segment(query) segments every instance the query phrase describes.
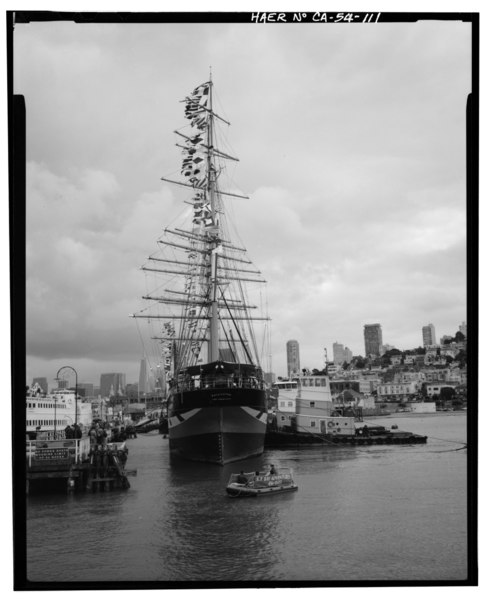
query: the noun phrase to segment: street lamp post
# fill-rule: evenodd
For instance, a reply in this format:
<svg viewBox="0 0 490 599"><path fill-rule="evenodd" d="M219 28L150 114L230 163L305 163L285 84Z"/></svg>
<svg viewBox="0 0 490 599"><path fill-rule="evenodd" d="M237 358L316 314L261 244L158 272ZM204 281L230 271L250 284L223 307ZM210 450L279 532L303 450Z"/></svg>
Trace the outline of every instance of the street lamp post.
<svg viewBox="0 0 490 599"><path fill-rule="evenodd" d="M57 398L54 398L54 438L56 441L57 437L57 412L56 407L57 409Z"/></svg>
<svg viewBox="0 0 490 599"><path fill-rule="evenodd" d="M64 366L58 370L58 372L56 376L56 380L60 380L59 376L62 370L67 369L72 370L75 375L75 428L77 427L78 413L78 377L77 372L73 367L69 366Z"/></svg>

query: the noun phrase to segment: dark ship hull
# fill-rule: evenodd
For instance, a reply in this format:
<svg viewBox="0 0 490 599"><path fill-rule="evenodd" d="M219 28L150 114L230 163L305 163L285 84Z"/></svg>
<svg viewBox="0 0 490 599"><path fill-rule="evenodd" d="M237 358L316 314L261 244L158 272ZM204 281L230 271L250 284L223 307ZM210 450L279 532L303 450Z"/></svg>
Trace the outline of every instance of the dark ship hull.
<svg viewBox="0 0 490 599"><path fill-rule="evenodd" d="M170 391L169 404L169 444L171 455L188 460L214 463L222 465L262 454L264 446L267 419L266 396L264 389L257 387L253 388L249 382L240 380L237 385L229 378L220 382L214 381L207 386L191 389L187 386L176 387Z"/></svg>

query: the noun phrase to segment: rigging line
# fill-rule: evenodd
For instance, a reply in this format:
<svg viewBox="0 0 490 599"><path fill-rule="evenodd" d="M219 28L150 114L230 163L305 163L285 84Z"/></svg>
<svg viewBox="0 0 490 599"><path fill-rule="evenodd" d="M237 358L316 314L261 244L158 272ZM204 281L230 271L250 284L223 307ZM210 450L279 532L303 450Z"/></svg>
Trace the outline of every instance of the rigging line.
<svg viewBox="0 0 490 599"><path fill-rule="evenodd" d="M445 439L429 436L427 437L431 439L447 442L450 443L460 444L465 446L468 444L462 442Z"/></svg>
<svg viewBox="0 0 490 599"><path fill-rule="evenodd" d="M221 326L222 326L226 341L228 345L228 347L236 363L238 361L234 351L233 347L232 347L225 328L224 323L225 322L221 321Z"/></svg>
<svg viewBox="0 0 490 599"><path fill-rule="evenodd" d="M148 359L148 355L149 355L146 349L142 334L141 333L137 318L135 320L136 324L138 333L139 335L141 344L142 344L143 356L147 361Z"/></svg>
<svg viewBox="0 0 490 599"><path fill-rule="evenodd" d="M248 323L248 327L250 339L252 343L256 358L257 365L260 365L259 355L258 351L256 338L254 329L251 321L249 318ZM244 302L248 302L248 296L245 289L244 289L240 280L238 280L238 287L240 291L241 296L244 300Z"/></svg>
<svg viewBox="0 0 490 599"><path fill-rule="evenodd" d="M238 335L243 348L250 363L251 364L253 364L253 361L248 349L243 339L239 329L235 320L229 308L221 286L218 287L221 293L222 297L223 300L227 308Z"/></svg>

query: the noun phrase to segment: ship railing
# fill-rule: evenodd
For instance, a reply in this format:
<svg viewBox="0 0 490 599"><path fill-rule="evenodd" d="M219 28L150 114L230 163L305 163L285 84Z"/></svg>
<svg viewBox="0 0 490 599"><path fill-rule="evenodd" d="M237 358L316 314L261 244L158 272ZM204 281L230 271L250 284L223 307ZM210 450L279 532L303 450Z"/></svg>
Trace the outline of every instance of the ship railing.
<svg viewBox="0 0 490 599"><path fill-rule="evenodd" d="M90 449L90 440L88 436L77 439L60 439L52 440L46 439L26 440L26 457L29 468L32 463L32 459L36 459L36 451L48 449L68 449L68 453L73 463L79 463L88 456Z"/></svg>
<svg viewBox="0 0 490 599"><path fill-rule="evenodd" d="M212 377L208 377L204 380L199 380L181 381L177 383L177 389L179 392L186 391L200 390L205 389L214 388L218 389L231 388L264 389L264 383L255 378Z"/></svg>

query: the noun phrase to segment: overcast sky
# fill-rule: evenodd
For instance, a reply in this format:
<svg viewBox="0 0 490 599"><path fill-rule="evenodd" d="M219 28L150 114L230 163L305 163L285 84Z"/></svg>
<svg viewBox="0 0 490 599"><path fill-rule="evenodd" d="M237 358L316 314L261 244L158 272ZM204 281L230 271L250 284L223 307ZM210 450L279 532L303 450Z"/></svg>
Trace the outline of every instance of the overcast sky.
<svg viewBox="0 0 490 599"><path fill-rule="evenodd" d="M348 25L302 24L268 25L238 24L97 24L45 23L17 24L14 39L14 90L27 98L27 382L40 375L52 380L63 364L75 366L80 381L98 383L101 372L125 372L129 383L137 380L143 344L134 320L127 317L137 309L146 290L141 266L156 247L156 239L182 209L182 194L159 178L179 171L181 159L173 131L185 124L181 99L207 78L211 64L219 112L232 123L226 135L241 162L233 169L233 185L252 199L232 201L237 227L252 259L268 281L268 302L272 325L272 371L286 375L286 341L298 339L302 367L323 368L325 346L331 359L333 341L345 344L356 354L364 354L363 324L381 322L384 342L405 350L422 345L422 326L433 322L437 337L455 333L466 316L465 108L471 85L470 23L436 21L407 24Z"/></svg>

